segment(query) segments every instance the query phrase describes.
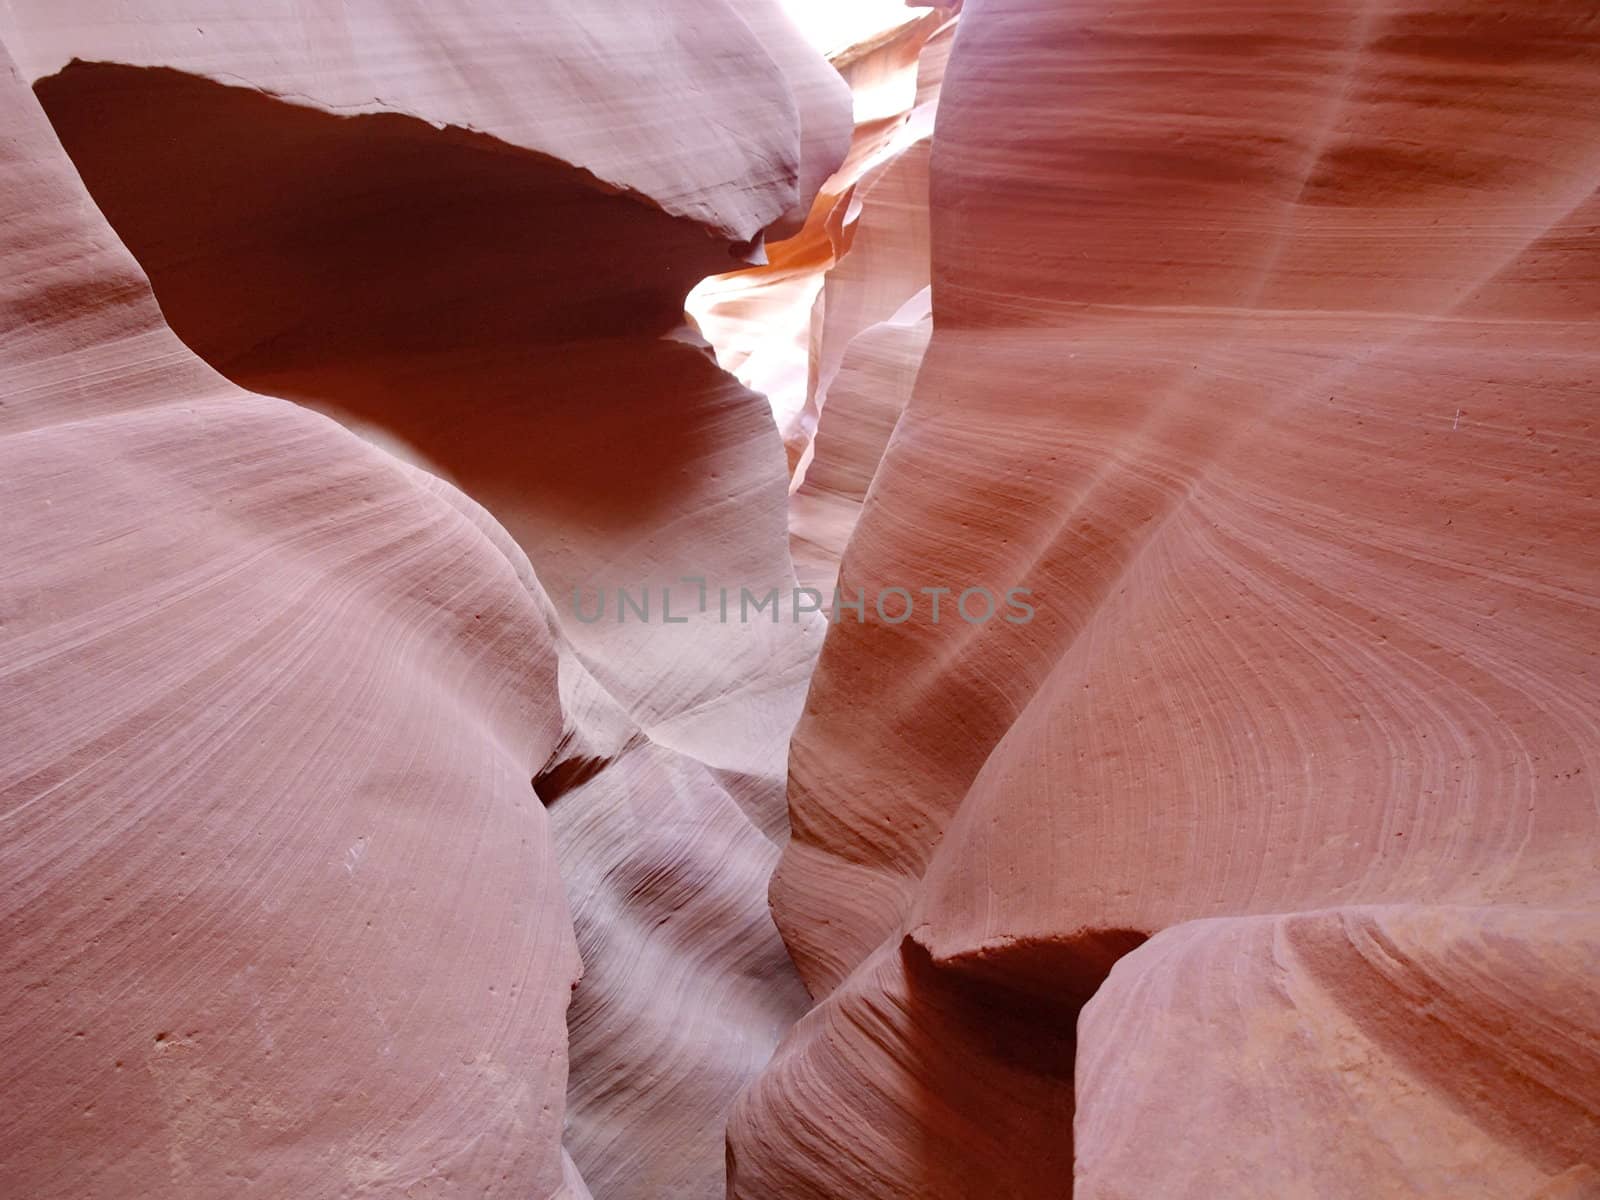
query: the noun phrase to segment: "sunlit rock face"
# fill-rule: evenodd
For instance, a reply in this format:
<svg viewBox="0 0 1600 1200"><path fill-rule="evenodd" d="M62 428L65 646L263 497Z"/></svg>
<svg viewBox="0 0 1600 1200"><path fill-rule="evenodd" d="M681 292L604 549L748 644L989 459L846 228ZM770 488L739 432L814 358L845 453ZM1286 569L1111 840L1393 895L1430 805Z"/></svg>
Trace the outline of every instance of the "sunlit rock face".
<svg viewBox="0 0 1600 1200"><path fill-rule="evenodd" d="M1272 1196L1578 1200L1600 1189L1600 760L1600 447L1593 402L1600 328L1600 28L1578 0L1248 0L1232 7L1044 0L595 3L17 0L0 10L0 264L0 712L0 1095L0 1197L489 1198L493 1200L1120 1200ZM866 602L833 616L788 604L801 586ZM962 592L1026 598L973 621ZM916 597L908 620L871 601L897 587ZM740 594L782 597L772 613L740 614Z"/></svg>
<svg viewBox="0 0 1600 1200"><path fill-rule="evenodd" d="M1594 401L1600 47L1588 6L1436 4L1192 7L985 0L964 9L933 140L931 341L843 558L841 587L1028 587L1037 615L1028 623L843 622L830 631L791 754L792 838L772 887L777 921L819 1006L793 1033L731 1128L738 1195L1062 1196L1061 1153L1076 1128L1078 1190L1085 1196L1558 1194L1591 1178L1597 1121L1593 959L1600 556ZM946 1013L962 1001L1013 1015L962 1038ZM1076 1080L1052 1050L1077 1029ZM1341 1146L1393 1139L1333 1163Z"/></svg>
<svg viewBox="0 0 1600 1200"><path fill-rule="evenodd" d="M768 398L798 484L828 387L848 339L874 321L887 318L928 282L926 160L944 62L956 27L954 10L944 7L900 11L898 23L835 53L832 60L852 94L854 124L847 157L823 184L800 231L766 247L766 262L703 280L688 296L687 309L727 370ZM809 22L822 21L824 4ZM837 29L854 28L858 22L844 21ZM824 44L839 36L818 33ZM861 21L874 10L866 4Z"/></svg>

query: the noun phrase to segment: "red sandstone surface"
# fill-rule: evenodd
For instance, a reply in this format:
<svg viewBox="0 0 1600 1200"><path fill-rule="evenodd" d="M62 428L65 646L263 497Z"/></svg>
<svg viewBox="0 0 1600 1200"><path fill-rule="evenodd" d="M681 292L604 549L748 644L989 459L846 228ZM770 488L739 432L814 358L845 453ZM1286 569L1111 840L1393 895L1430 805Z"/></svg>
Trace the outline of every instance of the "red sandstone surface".
<svg viewBox="0 0 1600 1200"><path fill-rule="evenodd" d="M1167 1200L1171 1198L1581 1200L1600 1196L1600 19L1579 0L1248 0L1223 8L1148 0L974 0L933 9L763 0L394 3L389 0L16 0L0 12L0 1196L52 1200L488 1197L494 1200Z"/></svg>

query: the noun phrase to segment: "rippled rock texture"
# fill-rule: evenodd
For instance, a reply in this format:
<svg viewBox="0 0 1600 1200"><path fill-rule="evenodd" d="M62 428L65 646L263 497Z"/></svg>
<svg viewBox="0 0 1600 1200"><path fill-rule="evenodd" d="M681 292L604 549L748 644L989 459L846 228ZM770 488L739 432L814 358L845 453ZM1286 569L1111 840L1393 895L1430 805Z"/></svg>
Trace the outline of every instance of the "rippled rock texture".
<svg viewBox="0 0 1600 1200"><path fill-rule="evenodd" d="M790 758L793 835L771 890L779 924L818 1007L793 1033L731 1127L738 1196L1064 1196L1073 1129L1081 1196L1520 1196L1585 1187L1600 1159L1595 960L1600 462L1594 405L1600 265L1600 27L1586 4L1367 3L1228 7L979 0L965 7L945 83L931 165L933 325L927 352L843 558L843 586L1031 588L1031 623L844 622L830 631Z"/></svg>
<svg viewBox="0 0 1600 1200"><path fill-rule="evenodd" d="M1222 7L1145 0L991 0L851 19L873 36L818 56L771 2L17 1L0 9L0 460L0 712L0 1195L65 1200L473 1196L502 1200L1145 1200L1226 1197L1572 1200L1600 1195L1600 446L1600 20L1580 0L1248 0ZM848 596L910 590L918 615L723 620L715 596L837 586ZM1026 617L964 618L965 588L1027 596Z"/></svg>
<svg viewBox="0 0 1600 1200"><path fill-rule="evenodd" d="M482 510L451 487L368 446L320 415L236 388L189 353L167 328L142 274L96 212L14 69L3 64L4 345L0 344L3 668L8 753L0 771L4 1115L0 1117L0 1191L26 1197L559 1194L566 1005L580 970L546 817L527 781L561 736L550 609L521 555Z"/></svg>
<svg viewBox="0 0 1600 1200"><path fill-rule="evenodd" d="M798 228L849 142L849 88L768 4L671 5L265 5L147 4L133 21L115 4L14 4L2 32L38 102L14 81L5 111L28 134L15 158L53 189L7 185L15 325L7 330L8 406L19 522L7 524L7 695L28 705L8 780L7 959L14 1108L0 1134L6 1192L41 1196L396 1195L704 1197L723 1193L727 1109L806 1002L764 903L784 824L785 753L821 630L811 623L725 625L694 606L699 584L789 589L785 457L766 402L724 373L682 318L687 288ZM618 622L615 595L666 587L684 621ZM604 621L579 619L609 595Z"/></svg>

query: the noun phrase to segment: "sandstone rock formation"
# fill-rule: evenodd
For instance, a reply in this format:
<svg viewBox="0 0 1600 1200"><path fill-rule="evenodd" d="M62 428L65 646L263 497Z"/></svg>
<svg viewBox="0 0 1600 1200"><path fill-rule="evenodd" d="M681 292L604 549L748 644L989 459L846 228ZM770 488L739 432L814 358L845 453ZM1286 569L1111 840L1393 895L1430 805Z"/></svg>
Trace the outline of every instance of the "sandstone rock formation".
<svg viewBox="0 0 1600 1200"><path fill-rule="evenodd" d="M1029 587L1037 616L1028 623L843 622L830 631L791 755L792 839L772 888L778 923L820 1008L792 1036L732 1127L740 1196L1061 1196L1065 1118L1044 1129L1003 1115L1019 1069L1064 1113L1071 1080L1039 1040L1063 1037L1118 957L1135 951L1081 1024L1079 1189L1091 1196L1236 1194L1429 1195L1448 1177L1467 1194L1519 1195L1593 1166L1600 1115L1584 1078L1596 1034L1588 924L1596 902L1596 673L1600 451L1593 430L1600 44L1585 4L1372 3L1213 8L981 0L966 7L944 91L932 168L933 339L843 562L844 587ZM1336 996L1270 1000L1280 970L1255 925L1186 934L1186 921L1248 918L1266 930L1349 929L1346 940L1392 940L1398 995L1371 996L1363 947L1321 950L1307 971ZM1304 1106L1274 1130L1283 1165L1256 1166L1227 1126L1277 1114L1272 1069L1196 1047L1198 1022L1237 1040L1269 1037L1299 1005L1308 1030L1287 1065ZM1399 1088L1438 1092L1395 1119L1403 1155L1372 1154L1336 1185L1316 1150L1383 1127ZM1024 1015L1021 1027L957 1043L927 1014L928 996L953 993ZM1404 1026L1409 1044L1348 1058L1337 1024ZM1491 991L1458 964L1484 943L1512 975ZM1530 1042L1489 1046L1510 1009L1539 1024ZM1349 1089L1337 1126L1313 1093L1327 1075ZM1446 1136L1428 1114L1491 1088ZM1146 999L1183 995L1170 1014ZM1421 1076L1419 1062L1464 1058Z"/></svg>
<svg viewBox="0 0 1600 1200"><path fill-rule="evenodd" d="M1 1043L0 1192L27 1197L560 1194L566 1004L580 971L545 816L527 782L561 734L551 613L522 557L484 513L454 489L367 446L322 416L235 388L192 356L167 329L141 272L98 215L10 62L0 92L5 333L0 343L3 668L7 755L0 767Z"/></svg>
<svg viewBox="0 0 1600 1200"><path fill-rule="evenodd" d="M768 248L767 262L704 280L688 296L688 309L728 370L768 398L794 468L801 468L815 432L823 396L847 341L869 324L889 317L927 282L926 148L933 125L939 82L955 23L949 7L907 15L881 34L841 50L832 59L853 96L854 132L844 163L822 185L803 228ZM877 254L857 253L858 231L871 228ZM833 316L825 300L830 289L841 311ZM840 286L828 283L837 272L849 275ZM862 270L851 269L857 259L867 260Z"/></svg>
<svg viewBox="0 0 1600 1200"><path fill-rule="evenodd" d="M799 225L818 182L839 163L848 129L846 86L764 6L708 2L638 18L637 6L517 8L478 4L399 19L387 5L261 11L258 24L226 20L223 5L154 5L130 26L107 5L14 5L5 33L95 199L150 276L166 317L192 348L237 382L336 417L389 454L337 438L430 496L454 496L522 576L506 573L543 640L515 685L540 715L534 730L471 729L426 760L431 737L365 715L310 764L264 729L259 748L337 791L342 758L376 772L382 745L405 751L438 814L406 826L424 845L464 815L446 803L475 742L520 748L516 802L538 815L530 778L547 805L587 977L572 1005L567 1185L609 1196L708 1196L722 1193L726 1110L805 1003L764 903L782 829L784 756L820 631L816 623L722 624L683 575L760 593L794 584L785 545L785 461L765 403L722 373L682 321L682 295L695 280ZM540 1104L516 1151L538 1166L493 1182L508 1195L553 1194L565 1063L562 1010L578 970L553 864L532 891L485 870L474 886L517 895L511 906L449 890L472 869L444 858L395 879L438 926L413 953L492 915L560 938L494 969L537 973L540 1024L515 1027L527 1057L480 1068ZM306 1194L388 1194L399 1168L378 1145L348 1182L277 1130ZM322 668L366 680L365 655L423 636L377 592L371 618L330 610L322 619L374 625ZM201 1175L253 1159L188 1119L182 1156ZM405 1151L432 1156L426 1186L448 1192L485 1184L435 1147L432 1131ZM365 568L447 596L466 583L426 558L409 580L403 558ZM674 623L618 621L616 592L659 597L673 586ZM407 1000L381 973L419 966L384 949L371 973L380 1018ZM238 688L248 696L286 672L267 651ZM639 74L623 39L679 46ZM336 427L280 401L247 400L336 437ZM177 784L148 799L151 823L192 797ZM296 849L265 826L256 847L265 865ZM421 537L421 516L400 512L385 526L392 540ZM344 727L307 692L295 718ZM447 965L449 988L476 988L485 971ZM301 506L315 513L320 479L306 462ZM419 649L391 670L446 671ZM99 560L73 542L63 561L92 574ZM226 1077L234 1046L196 1068ZM162 1187L214 1195L185 1174ZM270 471L293 476L299 461L288 450ZM205 999L194 987L171 998L180 1010ZM488 508L483 514L435 477L455 483ZM604 621L579 616L609 595ZM479 684L492 699L509 686L493 677ZM99 976L76 983L95 1004Z"/></svg>
<svg viewBox="0 0 1600 1200"><path fill-rule="evenodd" d="M1600 1020L1594 1000L1600 929L1593 912L1551 911L1508 905L1488 907L1401 905L1187 922L1164 932L1119 962L1083 1014L1078 1072L1077 1197L1358 1194L1469 1197L1584 1197L1600 1189ZM1194 1137L1192 1106L1152 1104L1175 1080L1206 1105L1207 1120L1222 1136Z"/></svg>
<svg viewBox="0 0 1600 1200"><path fill-rule="evenodd" d="M1600 433L1600 21L1582 0L1247 0L1225 8L1131 0L978 0L921 11L815 0L801 17L859 22L810 50L773 0L397 3L392 0L14 0L0 10L0 265L0 1018L0 1195L60 1198L488 1197L492 1200L1150 1200L1228 1196L1578 1200L1600 1194ZM866 605L832 623L788 596L837 586ZM912 620L872 605L891 588L913 596Z"/></svg>
<svg viewBox="0 0 1600 1200"><path fill-rule="evenodd" d="M943 71L957 26L955 14L935 13L917 50L914 103L893 134L875 141L854 185L851 204L839 217L839 250L825 277L813 311L809 389L800 424L801 446L790 510L791 549L801 581L832 597L841 558L898 416L908 400L931 333L928 162ZM871 79L856 83L873 92ZM823 407L835 410L824 422Z"/></svg>
<svg viewBox="0 0 1600 1200"><path fill-rule="evenodd" d="M891 317L858 333L831 378L826 392L828 411L821 415L800 482L791 497L789 513L790 545L800 583L833 599L841 559L860 514L861 507L900 415L910 396L932 330L930 290L924 288ZM841 606L848 597L839 596L841 618L850 619Z"/></svg>
<svg viewBox="0 0 1600 1200"><path fill-rule="evenodd" d="M820 413L853 339L874 324L892 319L908 301L930 285L928 163L943 75L958 24L958 15L943 9L922 21L914 70L904 82L916 85L904 121L889 134L869 141L849 207L841 216L837 261L824 280L815 318L811 407ZM860 79L856 87L874 98L885 86L869 79ZM870 56L853 67L859 76L874 62Z"/></svg>

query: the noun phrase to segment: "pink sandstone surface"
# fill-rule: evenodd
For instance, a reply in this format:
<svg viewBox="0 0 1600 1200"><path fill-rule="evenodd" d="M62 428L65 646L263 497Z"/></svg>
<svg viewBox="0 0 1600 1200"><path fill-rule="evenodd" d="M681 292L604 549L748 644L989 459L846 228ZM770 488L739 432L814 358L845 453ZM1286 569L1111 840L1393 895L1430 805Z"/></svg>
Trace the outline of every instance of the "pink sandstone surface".
<svg viewBox="0 0 1600 1200"><path fill-rule="evenodd" d="M842 586L1027 586L1038 616L1026 624L844 622L830 631L791 753L791 840L772 886L777 920L818 1006L791 1035L731 1125L737 1196L1062 1196L1073 1109L1082 1195L1519 1195L1584 1183L1597 1158L1595 944L1600 615L1600 458L1591 397L1600 346L1595 229L1600 163L1600 30L1585 4L1252 4L1226 9L981 0L967 5L945 83L932 166L933 337L842 561ZM1020 1017L963 1039L943 1022L960 1000ZM1336 1155L1391 1128L1399 1149ZM1284 989L1284 971L1314 977L1331 995ZM1075 1036L1078 1077L1048 1046ZM1269 949L1313 941L1297 967ZM1463 974L1474 952L1504 967Z"/></svg>
<svg viewBox="0 0 1600 1200"><path fill-rule="evenodd" d="M6 759L0 776L4 1113L0 1117L0 1192L17 1197L560 1194L565 1007L580 970L545 816L526 782L561 734L550 612L520 554L466 497L294 405L240 391L192 356L165 326L143 276L91 204L10 62L3 63L5 330L0 355Z"/></svg>
<svg viewBox="0 0 1600 1200"><path fill-rule="evenodd" d="M956 23L951 8L929 9L832 59L853 97L854 130L843 162L822 184L802 229L767 248L766 262L703 280L687 297L687 309L727 370L768 398L797 480L806 461L826 389L845 342L874 321L886 318L919 289L928 285L926 174L915 165L896 171L901 158L924 163L937 101L939 78ZM834 316L827 307L828 280L838 273L851 274L839 297L841 311ZM898 250L869 255L857 249L858 232L871 227L871 237ZM883 175L895 172L896 185L879 187ZM854 262L866 258L866 268L853 272Z"/></svg>
<svg viewBox="0 0 1600 1200"><path fill-rule="evenodd" d="M1600 20L1583 0L1249 0L1223 9L1153 0L983 0L902 14L820 0L796 14L830 50L830 68L770 0L594 3L16 0L2 8L0 356L0 1048L0 1196L549 1197L553 1200L1163 1200L1190 1197L1596 1200L1600 1188L1600 430ZM700 588L781 594L783 620L721 621ZM962 589L1027 589L1031 620L962 620ZM862 621L788 610L795 585L868 596ZM919 593L915 620L890 622L869 598L894 586ZM652 618L623 620L617 590L652 594Z"/></svg>
<svg viewBox="0 0 1600 1200"><path fill-rule="evenodd" d="M844 151L847 88L774 15L712 3L653 18L694 54L656 61L650 98L637 75L591 55L576 77L546 69L532 89L519 83L537 43L552 65L570 66L617 14L550 9L538 21L492 5L386 25L378 9L262 14L258 30L201 5L116 21L113 6L18 6L4 32L100 207L149 273L166 318L203 358L238 382L300 403L245 397L385 465L411 490L455 497L517 568L500 608L517 599L537 617L526 664L508 655L538 721L476 735L523 749L505 801L536 820L545 865L526 884L447 854L393 879L433 919L413 950L390 932L370 937L372 962L333 956L337 972L378 1024L426 997L383 973L420 971L440 939L491 920L543 929L548 945L498 964L436 963L452 992L538 977L510 1061L463 1059L461 1094L479 1074L534 1103L541 1124L513 1109L515 1153L538 1165L490 1181L458 1167L435 1144L463 1126L386 1133L428 1169L390 1162L381 1115L357 1098L351 1119L373 1120L368 1157L346 1177L334 1128L327 1153L310 1156L293 1126L264 1125L299 1173L258 1184L265 1193L576 1195L580 1169L606 1196L710 1196L723 1190L722 1125L734 1095L802 1010L804 999L764 906L782 824L784 754L820 629L721 625L698 613L689 628L575 621L574 588L591 594L674 581L687 573L751 586L792 583L784 536L785 468L765 403L723 374L681 325L682 293L705 272L749 253L765 227L781 230ZM474 728L408 731L314 703L315 692L267 652L235 685L245 695L281 685L297 693L296 719L331 725L335 741L321 750L250 731L259 750L340 800L341 771L379 773L384 745L403 755L389 772L403 797L408 770L434 808L405 822L420 847L440 837L439 823L475 827L449 798L475 779ZM350 676L403 671L390 703L466 704L407 683L444 651L390 660L413 632L403 614L335 606L324 618L370 630L318 670ZM249 1125L228 1108L177 1110L185 1167L151 1190L215 1195L216 1173L253 1159L212 1130L213 1118ZM236 1057L254 1049L218 1040L195 1069L242 1104L275 1102ZM558 1148L568 1033L560 1023L578 971L573 924L589 981L569 1013L571 1072L565 1186ZM317 828L257 832L261 862L321 846ZM369 565L420 589L466 586L443 565ZM314 514L316 464L287 452L257 470L298 481ZM146 798L129 816L159 826L164 809L196 803L181 781ZM652 125L677 101L721 114L662 136ZM438 1041L443 1054L465 1041L478 1006L463 1005ZM61 1157L38 1164L61 1195L85 1185ZM496 1147L494 1125L465 1104L450 1120L472 1128ZM76 542L59 553L92 579L104 564ZM269 954L251 967L264 989L287 989ZM403 512L388 532L402 547L427 527ZM367 449L306 408L333 415L391 454ZM509 684L454 680L473 705ZM174 1002L203 1007L210 987L195 978ZM97 975L75 977L87 1001L108 1001ZM139 943L110 942L137 980ZM328 47L309 59L273 48L303 40ZM47 131L36 154L71 176ZM365 1088L355 1042L342 1076ZM297 1016L265 1010L265 1038ZM191 818L227 837L235 817ZM249 963L250 936L219 933ZM164 513L154 508L139 523L158 538ZM10 105L44 128L25 92ZM339 885L347 846L327 851ZM364 37L335 37L345 21L360 20ZM194 622L180 610L162 627L176 633ZM337 490L319 520L340 524ZM204 923L204 902L171 900Z"/></svg>

